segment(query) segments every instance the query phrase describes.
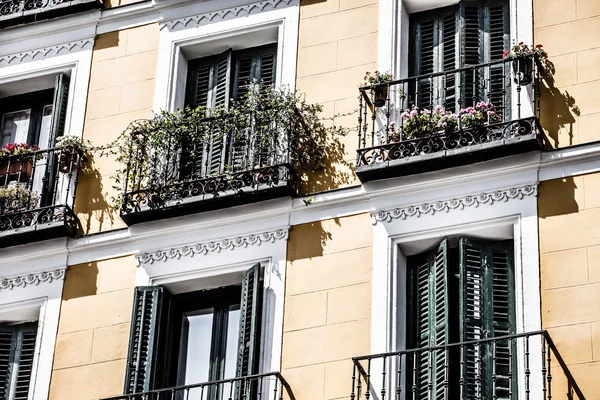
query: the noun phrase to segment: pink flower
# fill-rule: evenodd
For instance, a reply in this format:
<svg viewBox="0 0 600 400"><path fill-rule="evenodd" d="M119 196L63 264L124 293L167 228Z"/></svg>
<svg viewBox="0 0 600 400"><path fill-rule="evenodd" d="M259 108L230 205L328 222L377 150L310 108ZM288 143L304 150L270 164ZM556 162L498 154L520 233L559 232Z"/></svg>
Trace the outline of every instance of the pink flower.
<svg viewBox="0 0 600 400"><path fill-rule="evenodd" d="M509 51L508 50L504 50L503 54L503 58L505 58L509 55Z"/></svg>

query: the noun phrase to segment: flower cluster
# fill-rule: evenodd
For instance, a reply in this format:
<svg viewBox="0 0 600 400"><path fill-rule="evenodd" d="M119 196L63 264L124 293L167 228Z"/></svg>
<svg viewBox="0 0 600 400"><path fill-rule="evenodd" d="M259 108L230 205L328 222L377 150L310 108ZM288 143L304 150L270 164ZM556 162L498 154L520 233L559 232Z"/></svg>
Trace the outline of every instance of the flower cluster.
<svg viewBox="0 0 600 400"><path fill-rule="evenodd" d="M536 55L543 60L547 60L548 56L547 52L543 48L541 44L534 46L529 46L523 42L519 42L518 44L512 47L512 51L505 50L503 53L503 59L515 59L531 55Z"/></svg>
<svg viewBox="0 0 600 400"><path fill-rule="evenodd" d="M6 187L0 187L0 213L8 213L17 212L30 209L37 207L39 199L38 194L28 189L23 184L11 184Z"/></svg>
<svg viewBox="0 0 600 400"><path fill-rule="evenodd" d="M393 80L393 76L390 72L380 73L379 71L375 71L373 74L370 72L366 72L364 78L364 85L372 85Z"/></svg>
<svg viewBox="0 0 600 400"><path fill-rule="evenodd" d="M474 107L470 107L460 110L460 117L463 128L471 128L483 126L487 124L499 122L501 119L492 103L484 102L478 102Z"/></svg>
<svg viewBox="0 0 600 400"><path fill-rule="evenodd" d="M10 143L0 149L0 158L4 158L14 156L26 155L39 150L39 146L31 146L27 144L16 144Z"/></svg>
<svg viewBox="0 0 600 400"><path fill-rule="evenodd" d="M405 110L402 115L403 119L403 133L405 139L423 137L431 134L452 132L456 130L458 123L458 117L449 111L446 111L443 106L439 105L432 111L428 109L421 109L414 107Z"/></svg>

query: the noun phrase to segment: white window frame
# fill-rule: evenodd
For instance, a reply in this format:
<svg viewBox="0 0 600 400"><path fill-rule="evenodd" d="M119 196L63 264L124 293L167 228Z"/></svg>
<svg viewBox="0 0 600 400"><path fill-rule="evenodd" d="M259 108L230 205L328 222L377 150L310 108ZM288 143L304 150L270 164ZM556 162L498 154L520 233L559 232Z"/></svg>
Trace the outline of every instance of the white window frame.
<svg viewBox="0 0 600 400"><path fill-rule="evenodd" d="M233 45L238 38L269 29L277 29L277 45L278 43L275 87L285 87L292 91L295 89L296 64L299 18L299 0L271 1L256 3L255 9L266 8L255 13L239 10L253 2L243 1L241 5L223 10L223 1L215 0L207 2L197 3L173 10L168 21L161 22L155 92L154 110L175 111L178 107L182 107L185 88L187 67L186 48L225 39L230 40ZM193 21L202 19L202 15L210 15L211 22L204 24L197 24ZM265 7L265 3L272 3L272 6ZM195 20L191 20L190 16L195 16Z"/></svg>
<svg viewBox="0 0 600 400"><path fill-rule="evenodd" d="M373 241L373 280L371 354L376 354L396 351L404 348L404 335L399 328L406 311L406 299L401 287L406 287L405 270L405 258L400 249L401 245L438 241L450 235L469 235L484 230L490 231L511 229L513 233L514 247L516 311L516 334L541 330L541 310L539 265L537 192L529 195L455 208L448 207L433 213L413 213L405 218L393 218L387 221L375 222ZM537 175L530 172L499 179L490 178L462 184L445 186L407 194L402 197L403 204L383 204L377 209L384 210L399 208L405 209L411 205L418 209L423 203L432 206L454 199L464 199L467 195L474 196L530 186L537 188ZM533 340L530 346L530 371L541 371L541 345ZM542 382L532 375L530 382L531 396L542 395ZM519 371L519 390L524 391L524 370ZM499 181L508 186L497 187ZM376 377L377 372L371 374Z"/></svg>
<svg viewBox="0 0 600 400"><path fill-rule="evenodd" d="M10 314L12 320L18 319L22 314L22 322L32 321L31 316L36 314L38 323L38 328L36 340L36 345L28 398L30 400L46 400L48 397L61 303L65 270L64 268L33 272L29 269L21 268L21 275L0 276L0 319L5 315Z"/></svg>

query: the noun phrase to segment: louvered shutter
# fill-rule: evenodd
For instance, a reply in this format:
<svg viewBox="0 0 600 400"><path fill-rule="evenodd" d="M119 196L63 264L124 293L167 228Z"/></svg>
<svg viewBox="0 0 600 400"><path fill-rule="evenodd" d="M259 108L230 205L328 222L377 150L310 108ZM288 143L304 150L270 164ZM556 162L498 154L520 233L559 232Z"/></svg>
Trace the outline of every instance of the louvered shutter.
<svg viewBox="0 0 600 400"><path fill-rule="evenodd" d="M55 78L55 88L54 92L52 116L51 131L50 131L48 147L54 147L56 143L57 138L64 134L66 116L68 99L68 95L70 80L66 74L62 73Z"/></svg>
<svg viewBox="0 0 600 400"><path fill-rule="evenodd" d="M514 308L514 269L512 244L504 242L485 242L462 238L459 242L460 262L460 318L461 324L460 341L468 341L514 334L515 319ZM479 396L486 398L508 399L510 383L515 387L516 382L509 382L509 372L512 371L512 380L516 379L514 349L509 349L510 341L499 341L494 344L485 344L469 347L466 352L464 362L467 398ZM495 365L496 382L491 381ZM508 356L513 354L513 360Z"/></svg>
<svg viewBox="0 0 600 400"><path fill-rule="evenodd" d="M436 248L427 254L409 270L410 321L412 336L416 341L411 347L419 348L445 345L449 343L448 320L449 305L448 298L448 257L447 240L445 240ZM449 362L445 349L418 352L413 363L416 390L418 394L417 398L446 399L448 395L447 375L449 371Z"/></svg>
<svg viewBox="0 0 600 400"><path fill-rule="evenodd" d="M419 13L411 16L411 56L412 62L410 75L418 76L457 69L457 41L458 7L448 7L432 12ZM425 77L410 83L408 101L422 108L432 108L437 105L443 105L449 110L454 110L456 101L456 75L452 73L434 77Z"/></svg>
<svg viewBox="0 0 600 400"><path fill-rule="evenodd" d="M236 377L241 377L254 374L258 369L258 360L260 337L262 302L262 281L260 277L261 268L259 263L243 273L241 300L240 307L240 321L238 347L238 355L236 373Z"/></svg>
<svg viewBox="0 0 600 400"><path fill-rule="evenodd" d="M161 386L166 383L165 361L161 356L165 354L166 344L166 327L169 316L170 297L168 292L160 286L135 287L134 298L125 384L124 393L129 394L150 390Z"/></svg>
<svg viewBox="0 0 600 400"><path fill-rule="evenodd" d="M4 399L23 400L28 399L36 347L37 329L37 323L27 323L24 324L0 327L0 398Z"/></svg>

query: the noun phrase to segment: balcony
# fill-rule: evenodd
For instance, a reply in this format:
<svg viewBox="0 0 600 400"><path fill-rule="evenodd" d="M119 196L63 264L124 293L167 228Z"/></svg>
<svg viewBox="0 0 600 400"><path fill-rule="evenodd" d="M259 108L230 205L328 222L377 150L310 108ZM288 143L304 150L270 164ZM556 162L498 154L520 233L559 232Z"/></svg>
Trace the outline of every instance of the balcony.
<svg viewBox="0 0 600 400"><path fill-rule="evenodd" d="M96 8L97 9L103 7L103 1L99 0L0 0L0 28L52 18L63 16Z"/></svg>
<svg viewBox="0 0 600 400"><path fill-rule="evenodd" d="M417 400L436 399L442 400L493 399L500 400L570 398L586 399L546 330L486 339L353 358L354 364L351 400L392 398Z"/></svg>
<svg viewBox="0 0 600 400"><path fill-rule="evenodd" d="M7 247L32 242L74 235L79 227L78 219L73 212L73 208L80 167L86 160L85 156L77 150L54 148L30 152L20 155L0 158L0 247Z"/></svg>
<svg viewBox="0 0 600 400"><path fill-rule="evenodd" d="M104 400L225 400L283 400L284 398L294 400L293 394L288 384L281 374L277 372L260 374L237 378L174 387L131 394L108 398Z"/></svg>
<svg viewBox="0 0 600 400"><path fill-rule="evenodd" d="M543 67L536 56L513 60L505 60L401 79L360 88L359 128L356 173L362 182L421 173L486 161L497 158L545 149L549 146L540 126L540 78Z"/></svg>
<svg viewBox="0 0 600 400"><path fill-rule="evenodd" d="M124 186L120 210L121 217L128 225L246 204L293 195L296 193L296 177L292 164L292 138L297 130L293 119L283 116L286 112L275 107L266 109L257 108L250 113L239 113L232 109L220 117L198 118L195 110L191 110L192 116L180 117L177 123L166 126L160 123L143 122L134 124L130 129L123 159L127 162L122 180Z"/></svg>

